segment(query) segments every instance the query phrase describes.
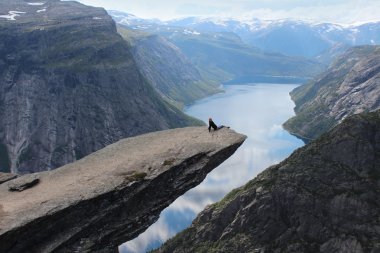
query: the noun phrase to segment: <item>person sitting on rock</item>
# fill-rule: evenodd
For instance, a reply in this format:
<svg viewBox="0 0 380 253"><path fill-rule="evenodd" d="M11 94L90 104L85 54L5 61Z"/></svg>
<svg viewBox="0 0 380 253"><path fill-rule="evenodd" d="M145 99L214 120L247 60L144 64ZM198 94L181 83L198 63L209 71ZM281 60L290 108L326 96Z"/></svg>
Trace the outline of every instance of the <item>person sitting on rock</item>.
<svg viewBox="0 0 380 253"><path fill-rule="evenodd" d="M215 132L218 128L214 122L213 121L211 117L209 119L209 125L208 129L210 133L211 129L212 128L213 128Z"/></svg>
<svg viewBox="0 0 380 253"><path fill-rule="evenodd" d="M210 133L211 129L211 128L215 130L213 131L215 131L224 127L226 126L223 125L217 126L213 121L211 117L209 119L209 125L208 129ZM228 126L227 128L229 128Z"/></svg>

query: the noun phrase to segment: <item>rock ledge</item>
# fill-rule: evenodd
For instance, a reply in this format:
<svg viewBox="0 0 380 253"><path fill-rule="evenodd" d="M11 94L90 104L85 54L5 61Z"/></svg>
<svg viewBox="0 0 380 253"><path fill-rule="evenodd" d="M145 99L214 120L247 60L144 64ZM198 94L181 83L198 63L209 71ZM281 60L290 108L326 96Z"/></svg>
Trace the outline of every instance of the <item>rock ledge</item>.
<svg viewBox="0 0 380 253"><path fill-rule="evenodd" d="M159 213L179 196L202 181L208 173L233 154L247 137L228 129L222 129L216 132L209 133L205 127L189 127L152 133L122 140L88 156L76 162L52 171L22 176L15 180L26 180L30 177L39 178L38 184L21 192L10 192L8 189L13 180L0 185L0 252L114 252L118 245L135 237L158 219Z"/></svg>

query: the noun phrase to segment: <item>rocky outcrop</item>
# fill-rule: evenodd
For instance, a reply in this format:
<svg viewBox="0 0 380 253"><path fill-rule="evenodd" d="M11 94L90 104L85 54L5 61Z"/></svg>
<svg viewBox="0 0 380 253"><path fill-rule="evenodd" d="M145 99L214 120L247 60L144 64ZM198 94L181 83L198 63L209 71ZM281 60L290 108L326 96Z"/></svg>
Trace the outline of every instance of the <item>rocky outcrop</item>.
<svg viewBox="0 0 380 253"><path fill-rule="evenodd" d="M0 185L0 252L14 253L19 252L41 253L46 252L115 252L120 244L135 237L158 219L160 212L179 196L202 181L209 172L233 154L244 141L246 137L229 129L223 129L209 133L206 127L176 129L147 134L122 140L96 152L76 162L51 171L25 175ZM20 192L9 192L9 186L17 183L31 181L32 178L39 178L39 183Z"/></svg>
<svg viewBox="0 0 380 253"><path fill-rule="evenodd" d="M34 174L27 177L21 177L14 180L13 180L7 184L9 192L10 191L16 191L20 192L32 187L33 187L39 183L40 181L38 175L39 174Z"/></svg>
<svg viewBox="0 0 380 253"><path fill-rule="evenodd" d="M303 252L374 253L380 251L380 206L379 202L380 186L380 110L373 113L352 116L328 133L306 146L297 150L286 160L267 169L244 186L231 192L221 202L211 205L201 212L190 227L166 243L156 252L230 252L265 252L283 253Z"/></svg>
<svg viewBox="0 0 380 253"><path fill-rule="evenodd" d="M117 32L115 23L104 9L86 6L73 1L48 0L44 1L2 0L0 6L0 171L23 173L50 170L81 158L122 138L159 130L201 123L185 115L174 106L163 100L160 96L141 74L131 52L131 47Z"/></svg>
<svg viewBox="0 0 380 253"><path fill-rule="evenodd" d="M220 84L211 80L207 80L201 76L198 70L182 52L179 48L164 38L160 36L132 29L122 26L118 26L118 32L129 42L132 47L132 53L142 73L163 97L167 98L171 102L181 106L189 104L197 100L221 91L219 88Z"/></svg>
<svg viewBox="0 0 380 253"><path fill-rule="evenodd" d="M296 116L290 119L284 124L285 128L295 135L303 139L307 142L314 139L335 126L345 118L353 114L364 112L373 111L380 108L380 46L363 46L353 48L349 50L332 64L327 71L320 75L316 80L297 88L290 93L296 104L295 110Z"/></svg>

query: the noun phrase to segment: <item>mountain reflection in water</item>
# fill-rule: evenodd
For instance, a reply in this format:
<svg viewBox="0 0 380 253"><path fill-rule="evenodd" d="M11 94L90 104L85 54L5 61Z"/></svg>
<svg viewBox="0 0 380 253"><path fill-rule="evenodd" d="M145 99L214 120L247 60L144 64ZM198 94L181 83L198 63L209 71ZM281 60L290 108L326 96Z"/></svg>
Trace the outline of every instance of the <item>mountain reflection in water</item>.
<svg viewBox="0 0 380 253"><path fill-rule="evenodd" d="M229 126L235 131L245 134L249 137L235 154L208 175L200 185L190 190L179 198L161 213L160 219L137 238L118 247L121 253L136 253L145 252L158 247L168 239L189 226L198 213L207 205L218 201L233 189L243 185L267 167L281 161L288 156L297 148L303 145L302 141L287 133L282 127L282 123L294 115L293 109L294 105L288 93L298 85L286 84L247 84L245 85L229 85L224 87L225 93L215 95L199 101L185 110L186 113L207 122L209 117L212 117L216 124ZM208 131L206 126L204 131Z"/></svg>

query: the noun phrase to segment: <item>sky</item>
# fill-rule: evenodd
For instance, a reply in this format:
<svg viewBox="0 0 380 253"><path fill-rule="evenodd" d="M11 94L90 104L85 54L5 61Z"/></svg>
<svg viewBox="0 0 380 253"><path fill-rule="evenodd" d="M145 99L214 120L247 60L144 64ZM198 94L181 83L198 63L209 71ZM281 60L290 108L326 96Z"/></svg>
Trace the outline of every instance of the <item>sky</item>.
<svg viewBox="0 0 380 253"><path fill-rule="evenodd" d="M266 20L289 19L295 19L322 22L328 22L342 24L351 24L362 23L380 20L380 0L158 0L77 0L88 5L104 7L109 10L117 10L130 13L142 18L156 18L164 20L190 16L206 16L227 18L231 17L239 19L249 19L256 18Z"/></svg>

